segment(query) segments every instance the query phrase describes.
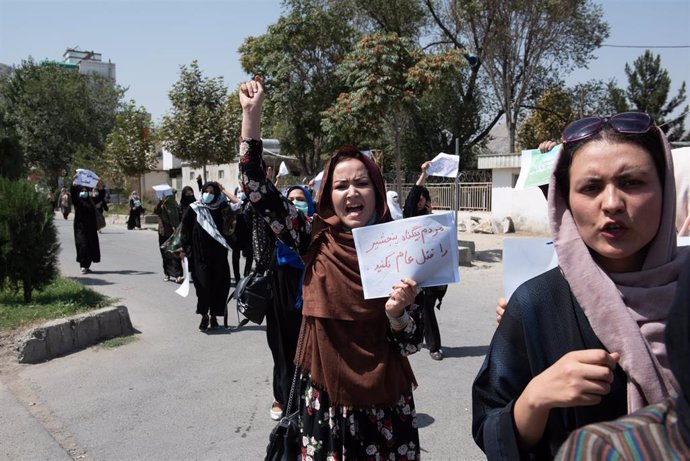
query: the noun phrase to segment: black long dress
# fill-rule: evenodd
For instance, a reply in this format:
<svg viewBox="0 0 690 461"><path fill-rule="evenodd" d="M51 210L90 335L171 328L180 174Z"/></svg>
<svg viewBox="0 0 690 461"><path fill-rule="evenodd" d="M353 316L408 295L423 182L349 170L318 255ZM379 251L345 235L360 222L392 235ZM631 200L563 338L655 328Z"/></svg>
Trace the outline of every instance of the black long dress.
<svg viewBox="0 0 690 461"><path fill-rule="evenodd" d="M439 307L447 289L447 285L441 286L424 288L416 298L415 302L422 307L424 319L424 340L427 347L430 352L435 352L441 349L441 340L440 331L435 311L436 301ZM417 205L423 193L428 199L429 195L428 190L423 186L414 185L406 198L403 210L403 217L406 218L424 215L428 214L428 209L418 210Z"/></svg>
<svg viewBox="0 0 690 461"><path fill-rule="evenodd" d="M196 313L203 315L220 316L224 315L231 282L228 260L228 250L207 233L197 221L197 214L190 205L182 218L181 243L190 260L190 269L193 278L197 296L197 304ZM228 237L228 221L232 219L230 207L226 205L210 212L218 230L223 234L229 245L232 241Z"/></svg>
<svg viewBox="0 0 690 461"><path fill-rule="evenodd" d="M130 198L129 202L130 210L128 218L127 225L128 230L131 230L135 228L140 229L141 227L141 214L143 209L142 205L136 206L134 199Z"/></svg>
<svg viewBox="0 0 690 461"><path fill-rule="evenodd" d="M83 198L79 196L82 187L73 185L70 190L73 206L74 206L75 214L73 226L76 251L77 255L75 260L80 263L80 267L88 269L92 263L98 263L101 259L96 216L97 210L91 197ZM105 194L105 190L98 190L99 196L102 200Z"/></svg>
<svg viewBox="0 0 690 461"><path fill-rule="evenodd" d="M577 302L559 268L555 268L522 284L513 294L502 320L495 333L483 364L473 384L473 435L476 442L486 454L488 460L533 460L552 459L561 445L572 431L587 424L615 419L627 413L627 376L620 366L616 366L610 392L597 405L562 408L555 408L550 411L544 434L539 442L528 452L520 449L513 419L514 404L531 379L552 365L568 352L587 349L605 349L592 329L584 312Z"/></svg>

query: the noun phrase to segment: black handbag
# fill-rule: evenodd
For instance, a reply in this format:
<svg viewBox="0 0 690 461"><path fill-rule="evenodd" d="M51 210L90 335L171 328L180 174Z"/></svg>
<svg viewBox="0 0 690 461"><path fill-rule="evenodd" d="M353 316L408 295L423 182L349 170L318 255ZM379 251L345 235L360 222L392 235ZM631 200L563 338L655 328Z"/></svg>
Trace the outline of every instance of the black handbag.
<svg viewBox="0 0 690 461"><path fill-rule="evenodd" d="M301 436L298 422L299 418L299 397L295 395L297 390L299 369L296 367L294 372L288 402L284 414L285 414L271 432L266 454L265 461L293 461L301 459ZM301 330L298 343L296 356L300 355L304 330ZM291 413L293 401L297 398L297 408Z"/></svg>
<svg viewBox="0 0 690 461"><path fill-rule="evenodd" d="M238 316L238 325L236 329L251 321L251 322L261 325L267 311L271 307L273 300L272 277L270 272L263 274L252 272L239 281L234 291L230 295L228 302L232 299L236 299ZM224 326L227 327L227 304L226 306L224 320ZM242 314L245 318L239 321L239 314Z"/></svg>

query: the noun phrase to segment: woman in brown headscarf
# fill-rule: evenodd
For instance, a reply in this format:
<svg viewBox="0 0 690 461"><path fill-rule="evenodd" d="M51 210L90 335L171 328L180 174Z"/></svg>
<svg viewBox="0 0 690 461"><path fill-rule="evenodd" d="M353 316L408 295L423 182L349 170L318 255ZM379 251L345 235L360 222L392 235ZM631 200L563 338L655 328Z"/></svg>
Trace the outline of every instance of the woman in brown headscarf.
<svg viewBox="0 0 690 461"><path fill-rule="evenodd" d="M548 191L549 219L560 266L522 284L511 298L473 386L473 435L489 459L551 459L570 432L589 423L613 419L673 395L679 390L669 367L664 340L665 324L683 261L688 257L688 250L677 248L675 225L675 191L670 148L661 130L655 126L647 113L631 112L605 118L591 117L573 122L564 129L562 146Z"/></svg>
<svg viewBox="0 0 690 461"><path fill-rule="evenodd" d="M317 214L310 220L280 194L266 177L261 160L260 122L263 89L259 79L241 84L240 97L243 113L240 169L245 194L282 242L298 250L304 261L302 340L295 359L300 372L299 409L303 459L418 459L419 441L412 391L416 382L406 355L419 350L422 336L417 309L412 306L417 290L414 280L405 279L392 287L390 298L365 300L351 229L390 220L382 176L373 161L351 146L342 147L326 165L318 201Z"/></svg>

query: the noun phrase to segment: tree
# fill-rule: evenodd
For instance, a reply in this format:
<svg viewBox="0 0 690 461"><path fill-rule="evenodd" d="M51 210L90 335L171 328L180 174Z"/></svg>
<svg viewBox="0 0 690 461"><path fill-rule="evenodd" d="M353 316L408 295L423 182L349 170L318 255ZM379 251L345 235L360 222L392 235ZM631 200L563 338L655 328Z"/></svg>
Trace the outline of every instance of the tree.
<svg viewBox="0 0 690 461"><path fill-rule="evenodd" d="M519 147L525 149L537 147L542 141L560 138L563 129L568 122L574 119L573 112L573 100L571 92L563 87L553 87L542 94L538 100L530 115L526 118L518 133Z"/></svg>
<svg viewBox="0 0 690 461"><path fill-rule="evenodd" d="M137 108L133 100L125 104L125 105L116 118L114 127L107 137L103 159L109 179L120 186L124 186L123 179L129 176L140 176L151 170L155 165L157 154L151 115L142 107Z"/></svg>
<svg viewBox="0 0 690 461"><path fill-rule="evenodd" d="M281 151L294 155L299 161L303 170L310 175L320 170L323 154L335 146L326 141L322 127L322 112L332 105L342 88L342 78L335 73L337 67L352 47L356 33L337 15L328 9L316 7L310 2L292 2L292 10L269 27L267 33L258 37L248 37L240 48L242 66L246 73L263 76L266 90L270 95L265 104L264 113L266 131L281 140Z"/></svg>
<svg viewBox="0 0 690 461"><path fill-rule="evenodd" d="M530 111L522 122L518 135L519 148L523 149L535 147L544 140L559 139L565 126L571 121L590 116L605 116L615 112L613 101L608 86L613 82L605 82L601 80L591 80L584 83L580 83L571 88L566 88L563 82L559 82L544 91L540 91L540 95L537 99L535 105L522 105Z"/></svg>
<svg viewBox="0 0 690 461"><path fill-rule="evenodd" d="M36 192L33 184L25 180L14 181L0 176L0 286L10 285L16 292L21 287L25 304L31 302L33 290L42 288L54 280L58 273L58 262L59 242L53 220L53 207L46 199L45 194Z"/></svg>
<svg viewBox="0 0 690 461"><path fill-rule="evenodd" d="M210 78L203 76L196 60L189 67L180 65L180 78L173 86L169 93L172 109L172 114L164 116L161 131L162 145L170 151L175 157L188 162L194 167L204 167L208 164L226 163L232 160L236 151L233 147L236 143L237 138L233 138L228 130L227 93L222 77Z"/></svg>
<svg viewBox="0 0 690 461"><path fill-rule="evenodd" d="M24 173L24 161L20 143L15 128L7 122L5 112L1 107L0 110L0 177L12 179L19 179Z"/></svg>
<svg viewBox="0 0 690 461"><path fill-rule="evenodd" d="M499 116L505 116L510 138L510 151L514 150L517 124L523 105L530 95L530 90L538 80L553 74L561 74L585 65L592 57L592 53L608 35L608 25L603 21L601 7L594 4L589 0L466 0L458 2L451 0L437 1L423 0L438 27L439 42L452 44L459 49L473 50L482 65L485 77L495 97L498 108L489 129ZM486 128L480 135L487 133Z"/></svg>
<svg viewBox="0 0 690 461"><path fill-rule="evenodd" d="M659 54L655 57L650 50L646 50L643 55L635 60L632 67L626 63L625 70L628 80L627 90L619 90L613 82L610 86L611 96L615 103L617 112L635 110L647 112L667 136L670 141L679 140L684 135L684 115L688 113L689 105L682 108L683 116L673 118L669 116L686 101L686 82L683 82L676 96L669 99L671 80L666 69L662 68Z"/></svg>
<svg viewBox="0 0 690 461"><path fill-rule="evenodd" d="M401 170L401 142L405 126L409 124L412 111L416 103L427 90L439 84L443 77L465 64L462 56L454 51L441 54L426 53L418 49L410 39L394 34L377 33L364 36L339 67L338 72L344 79L349 91L341 93L336 102L326 113L324 128L331 138L351 142L363 143L382 140L385 131L389 131L396 160L396 175L400 190Z"/></svg>
<svg viewBox="0 0 690 461"><path fill-rule="evenodd" d="M60 169L69 167L80 154L82 159L95 159L100 155L106 135L114 124L115 112L124 91L110 80L94 74L82 75L74 70L54 64L36 64L30 57L10 75L0 87L1 96L3 100L4 119L14 128L27 167L36 167L42 170L49 179L54 179Z"/></svg>

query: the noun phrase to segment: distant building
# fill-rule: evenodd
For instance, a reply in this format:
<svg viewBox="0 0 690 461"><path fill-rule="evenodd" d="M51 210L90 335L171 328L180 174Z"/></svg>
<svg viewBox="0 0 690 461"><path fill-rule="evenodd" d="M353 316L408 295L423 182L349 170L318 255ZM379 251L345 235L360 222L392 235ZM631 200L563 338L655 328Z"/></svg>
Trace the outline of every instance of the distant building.
<svg viewBox="0 0 690 461"><path fill-rule="evenodd" d="M116 70L115 63L109 62L103 62L101 53L97 53L93 51L83 51L75 49L67 49L63 55L63 63L76 66L81 74L94 73L111 79L115 82L116 78Z"/></svg>

